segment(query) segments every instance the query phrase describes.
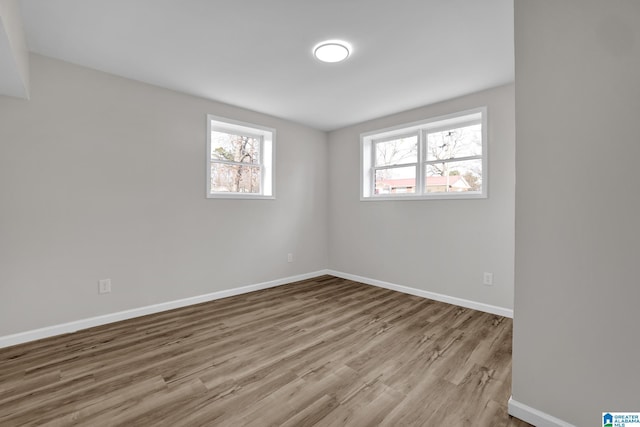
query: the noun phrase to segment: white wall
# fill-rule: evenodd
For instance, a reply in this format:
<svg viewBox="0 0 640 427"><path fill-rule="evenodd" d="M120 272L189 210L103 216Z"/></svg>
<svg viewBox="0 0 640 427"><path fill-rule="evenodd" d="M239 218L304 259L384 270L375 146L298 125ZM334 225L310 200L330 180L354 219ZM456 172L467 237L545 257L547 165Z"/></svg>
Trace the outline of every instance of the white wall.
<svg viewBox="0 0 640 427"><path fill-rule="evenodd" d="M39 56L31 56L31 101L0 96L0 336L108 313L319 270L328 265L327 192L327 134L279 119L178 93ZM205 198L206 113L277 128L277 200L226 200ZM97 279L112 278L113 293L97 295ZM287 252L295 253L294 263L287 263Z"/></svg>
<svg viewBox="0 0 640 427"><path fill-rule="evenodd" d="M508 85L368 122L327 134L269 116L151 86L44 57L32 55L32 97L31 101L0 97L0 336L324 269L326 268L510 309L513 297L514 141L514 86ZM359 202L359 133L463 110L484 105L488 106L490 183L488 200ZM277 200L223 200L205 199L205 117L207 113L277 128ZM97 279L112 278L113 293L97 295ZM494 272L494 287L482 286L483 271ZM285 262L288 252L294 253L294 263Z"/></svg>
<svg viewBox="0 0 640 427"><path fill-rule="evenodd" d="M330 269L509 309L513 307L514 196L515 159L514 86L508 85L382 118L332 132L329 136L330 200L329 222L330 226ZM488 109L489 165L489 198L478 200L381 201L359 201L359 137L361 133L487 105ZM482 278L485 271L494 273L494 287L483 286Z"/></svg>
<svg viewBox="0 0 640 427"><path fill-rule="evenodd" d="M601 425L602 411L640 411L639 363L640 345L640 280L639 276L640 232L639 162L640 156L640 3L636 0L516 0L515 9L517 157L515 316L514 322L513 397L516 401L578 426Z"/></svg>
<svg viewBox="0 0 640 427"><path fill-rule="evenodd" d="M17 0L0 0L0 95L6 95L24 98L29 98L29 54L21 16L19 4Z"/></svg>

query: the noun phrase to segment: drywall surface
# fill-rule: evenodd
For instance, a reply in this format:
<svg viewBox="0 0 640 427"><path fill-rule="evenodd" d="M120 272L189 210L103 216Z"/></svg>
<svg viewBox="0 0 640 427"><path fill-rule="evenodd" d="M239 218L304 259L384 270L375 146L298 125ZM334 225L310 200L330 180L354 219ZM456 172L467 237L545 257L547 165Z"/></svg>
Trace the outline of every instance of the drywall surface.
<svg viewBox="0 0 640 427"><path fill-rule="evenodd" d="M0 94L24 98L29 98L29 55L26 38L23 28L19 4L17 0L0 0Z"/></svg>
<svg viewBox="0 0 640 427"><path fill-rule="evenodd" d="M512 393L514 400L577 426L602 425L602 411L640 411L640 390L638 386L640 343L640 282L638 275L640 244L638 181L640 94L640 3L635 0L598 1L594 0L515 0L517 169L514 336Z"/></svg>
<svg viewBox="0 0 640 427"><path fill-rule="evenodd" d="M327 194L327 142L325 133L265 115L147 85L40 56L31 56L31 101L0 96L0 336L119 311L155 304L324 269L328 263ZM206 118L208 113L276 129L276 200L236 200L205 198ZM98 279L111 278L113 293L98 296ZM287 253L294 253L294 262L287 263Z"/></svg>
<svg viewBox="0 0 640 427"><path fill-rule="evenodd" d="M513 307L513 281L515 162L514 85L506 85L467 96L382 118L332 132L329 136L330 200L329 214L330 234L330 269L510 309ZM360 134L385 128L466 110L487 105L488 111L489 198L485 199L464 200L390 201L360 201ZM493 272L494 286L483 286L483 272Z"/></svg>

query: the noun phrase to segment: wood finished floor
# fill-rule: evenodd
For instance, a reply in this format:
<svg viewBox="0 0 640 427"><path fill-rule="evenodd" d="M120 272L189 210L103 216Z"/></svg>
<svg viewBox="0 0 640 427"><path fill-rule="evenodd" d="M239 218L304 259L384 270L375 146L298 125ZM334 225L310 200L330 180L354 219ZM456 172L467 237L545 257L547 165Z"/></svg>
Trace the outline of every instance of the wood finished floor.
<svg viewBox="0 0 640 427"><path fill-rule="evenodd" d="M526 426L530 425L508 416L506 406L510 393L512 324L510 319L328 276L318 278L81 331L0 350L0 426L42 425L131 426L484 426Z"/></svg>

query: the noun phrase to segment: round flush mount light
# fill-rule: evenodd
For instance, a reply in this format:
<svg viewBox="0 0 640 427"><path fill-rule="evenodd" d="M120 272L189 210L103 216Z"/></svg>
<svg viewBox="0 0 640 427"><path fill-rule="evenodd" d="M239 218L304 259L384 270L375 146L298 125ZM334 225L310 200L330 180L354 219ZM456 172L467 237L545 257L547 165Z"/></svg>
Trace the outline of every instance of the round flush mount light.
<svg viewBox="0 0 640 427"><path fill-rule="evenodd" d="M346 42L338 40L329 40L320 43L315 46L313 50L314 57L323 62L334 63L346 60L350 55L352 50L350 44Z"/></svg>

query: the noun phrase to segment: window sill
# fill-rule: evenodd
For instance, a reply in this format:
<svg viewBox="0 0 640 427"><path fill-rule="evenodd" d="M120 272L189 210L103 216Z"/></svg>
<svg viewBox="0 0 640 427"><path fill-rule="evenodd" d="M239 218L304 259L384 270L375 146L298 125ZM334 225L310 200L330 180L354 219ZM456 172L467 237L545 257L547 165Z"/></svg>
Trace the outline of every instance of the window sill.
<svg viewBox="0 0 640 427"><path fill-rule="evenodd" d="M477 193L470 194L449 194L427 195L404 195L388 196L384 195L376 196L360 197L360 201L408 201L441 200L461 200L484 199L488 198L487 194Z"/></svg>
<svg viewBox="0 0 640 427"><path fill-rule="evenodd" d="M246 199L253 200L275 200L275 196L270 196L251 194L207 194L206 199L241 199L248 200Z"/></svg>

